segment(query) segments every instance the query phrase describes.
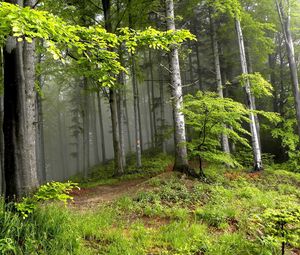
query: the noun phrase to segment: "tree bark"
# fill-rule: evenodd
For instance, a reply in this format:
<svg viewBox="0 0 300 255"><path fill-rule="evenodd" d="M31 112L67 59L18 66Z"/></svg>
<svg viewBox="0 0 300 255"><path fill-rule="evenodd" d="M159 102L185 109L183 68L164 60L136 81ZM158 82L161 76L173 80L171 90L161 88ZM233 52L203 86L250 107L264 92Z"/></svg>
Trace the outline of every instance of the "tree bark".
<svg viewBox="0 0 300 255"><path fill-rule="evenodd" d="M37 120L36 141L37 162L38 179L39 179L40 184L42 184L46 182L47 178L46 173L45 156L44 135L44 122L43 115L42 98L40 94L36 92L36 106ZM43 85L43 81L41 73L37 78L40 89L42 89ZM39 65L42 61L42 57L40 53L38 61Z"/></svg>
<svg viewBox="0 0 300 255"><path fill-rule="evenodd" d="M300 95L299 84L297 66L295 59L295 55L293 41L291 32L290 27L290 23L291 19L290 14L290 9L289 2L287 8L289 13L285 13L282 1L276 0L276 4L279 17L282 27L282 31L284 35L284 38L287 52L290 71L291 79L293 87L293 91L295 106L298 131L299 138L300 136Z"/></svg>
<svg viewBox="0 0 300 255"><path fill-rule="evenodd" d="M100 93L98 90L97 95L97 101L98 105L99 119L100 135L101 139L102 157L102 163L106 163L107 160L106 155L105 138L104 132L103 119L102 109Z"/></svg>
<svg viewBox="0 0 300 255"><path fill-rule="evenodd" d="M212 37L212 43L213 49L214 61L216 77L217 88L218 94L220 98L224 98L223 91L222 79L220 63L219 52L219 47L218 42L216 29L215 22L211 16L210 14L210 18ZM228 137L226 134L222 133L221 136L222 146L223 150L225 153L230 154L230 150Z"/></svg>
<svg viewBox="0 0 300 255"><path fill-rule="evenodd" d="M153 64L152 54L151 50L149 50L149 54L150 72L151 92L152 99L151 103L152 107L151 111L152 113L153 127L154 135L153 140L154 138L154 148L158 147L157 146L157 136L158 138L157 125L156 110L155 93L154 81Z"/></svg>
<svg viewBox="0 0 300 255"><path fill-rule="evenodd" d="M187 154L186 142L185 121L184 116L181 110L183 103L182 87L181 80L179 58L178 53L178 49L175 47L171 47L169 54L170 77L171 83L170 85L172 98L173 102L172 103L173 113L175 132L174 136L175 140L175 159L174 170L185 172L189 170ZM166 11L167 25L167 29L175 31L174 9L174 5L173 0L166 0Z"/></svg>
<svg viewBox="0 0 300 255"><path fill-rule="evenodd" d="M3 102L3 96L1 93L0 98L0 195L4 195L5 189L5 185L4 166L4 145L3 126L3 117L4 113ZM1 83L0 86L3 86L4 71L3 66L4 68L3 57L3 49L1 46L0 51L0 79Z"/></svg>
<svg viewBox="0 0 300 255"><path fill-rule="evenodd" d="M4 52L4 116L3 124L4 140L4 167L6 186L5 196L7 200L17 199L37 188L39 184L37 175L36 152L36 117L35 102L36 98L35 85L35 42L30 43L24 42L17 42L16 38L10 37L7 40ZM24 6L33 6L33 1L25 1ZM7 1L19 5L20 1Z"/></svg>
<svg viewBox="0 0 300 255"><path fill-rule="evenodd" d="M100 162L100 158L98 146L99 142L98 141L97 124L96 109L95 95L94 93L90 95L91 107L91 118L90 118L92 130L93 136L93 142L94 160L94 164L99 164Z"/></svg>
<svg viewBox="0 0 300 255"><path fill-rule="evenodd" d="M162 61L162 58L160 54L158 59L159 61L158 69L159 79L160 97L160 108L161 126L161 130L160 134L161 140L161 148L163 153L167 153L165 138L164 139L165 121L165 102L164 97L165 99L164 90L164 75L162 69L160 65Z"/></svg>
<svg viewBox="0 0 300 255"><path fill-rule="evenodd" d="M116 91L113 90L115 89L110 88L109 91L109 99L111 115L112 126L113 142L114 153L115 171L115 175L120 175L124 174L124 168L123 164L124 160L123 160L122 156L119 132L118 110L117 101ZM102 4L103 8L105 23L105 27L108 32L112 32L111 13L111 1L109 0L102 0Z"/></svg>
<svg viewBox="0 0 300 255"><path fill-rule="evenodd" d="M132 58L131 70L132 80L133 97L134 105L134 114L135 132L136 152L136 165L139 169L142 165L141 156L141 143L140 136L141 138L140 129L140 116L139 111L138 88L136 77L136 63L133 55Z"/></svg>
<svg viewBox="0 0 300 255"><path fill-rule="evenodd" d="M262 170L263 168L261 154L261 150L258 136L257 131L255 116L253 112L250 112L249 116L250 118L250 126L252 146L253 153L254 159L254 170ZM235 22L238 40L240 54L240 58L242 71L243 74L248 74L248 70L246 56L243 36L240 21L236 18ZM250 82L251 81L247 80L245 86L245 90L247 97L247 104L249 111L253 111L254 109L251 90Z"/></svg>

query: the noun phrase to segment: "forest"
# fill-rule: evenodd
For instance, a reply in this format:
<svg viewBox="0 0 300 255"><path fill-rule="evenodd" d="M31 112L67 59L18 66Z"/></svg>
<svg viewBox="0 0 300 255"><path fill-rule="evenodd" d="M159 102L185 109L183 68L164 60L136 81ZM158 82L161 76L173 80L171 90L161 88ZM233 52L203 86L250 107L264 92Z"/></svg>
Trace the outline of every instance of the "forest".
<svg viewBox="0 0 300 255"><path fill-rule="evenodd" d="M300 0L4 0L0 2L0 254L9 255L90 255L103 254L122 255L300 255L300 106L299 68L300 62Z"/></svg>

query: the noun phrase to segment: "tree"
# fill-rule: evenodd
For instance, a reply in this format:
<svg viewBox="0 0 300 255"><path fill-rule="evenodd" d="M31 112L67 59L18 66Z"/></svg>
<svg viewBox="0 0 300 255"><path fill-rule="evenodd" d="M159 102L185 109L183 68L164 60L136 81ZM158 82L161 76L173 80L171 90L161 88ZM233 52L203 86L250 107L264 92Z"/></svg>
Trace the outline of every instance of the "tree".
<svg viewBox="0 0 300 255"><path fill-rule="evenodd" d="M183 101L182 92L182 88L180 71L180 67L177 47L171 47L169 55L170 77L171 81L170 86L172 98L172 105L174 122L175 154L175 162L174 169L180 171L185 172L189 172L189 168L187 155L186 140L185 123L184 116L181 111ZM174 6L173 0L166 0L166 9L167 29L170 30L175 31L176 29L175 25Z"/></svg>
<svg viewBox="0 0 300 255"><path fill-rule="evenodd" d="M241 135L250 135L247 130L244 129L243 124L244 121L249 122L249 112L243 105L228 98L221 98L218 94L210 92L204 92L198 91L195 96L189 95L185 96L183 112L186 119L186 125L190 127L194 132L190 142L187 143L191 158L198 158L199 161L200 175L204 176L202 161L204 160L211 162L224 163L230 166L237 166L238 164L236 160L231 155L226 152L222 151L222 142L220 142L219 135L223 133L235 143L239 142L246 147L250 147L247 140Z"/></svg>
<svg viewBox="0 0 300 255"><path fill-rule="evenodd" d="M276 0L276 5L281 25L287 52L288 60L290 71L295 106L298 131L299 138L300 136L300 95L298 75L297 66L295 59L295 52L294 47L291 30L290 31L291 15L291 4L289 0L281 1L283 0Z"/></svg>
<svg viewBox="0 0 300 255"><path fill-rule="evenodd" d="M36 154L36 111L35 107L36 103L35 79L35 42L19 41L14 37L9 36L7 39L4 51L4 106L4 118L3 122L4 142L4 167L6 187L5 195L7 199L11 199L15 196L19 197L33 190L39 185L37 173ZM32 0L25 0L23 6L33 7L36 1ZM13 0L9 3L19 3L19 1Z"/></svg>

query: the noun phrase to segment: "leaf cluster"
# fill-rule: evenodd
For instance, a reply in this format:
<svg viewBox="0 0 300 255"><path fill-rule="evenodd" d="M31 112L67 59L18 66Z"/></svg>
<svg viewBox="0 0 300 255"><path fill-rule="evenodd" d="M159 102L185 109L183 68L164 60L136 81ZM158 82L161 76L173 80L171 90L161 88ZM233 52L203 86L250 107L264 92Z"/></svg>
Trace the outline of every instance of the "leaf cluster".
<svg viewBox="0 0 300 255"><path fill-rule="evenodd" d="M249 148L248 140L242 135L250 135L248 131L242 127L244 122L249 122L249 112L244 105L229 98L221 98L215 93L210 92L204 93L199 90L195 96L187 95L184 99L184 106L182 111L186 119L186 125L190 127L193 131L193 139L187 144L192 156L192 157L199 156L209 161L220 162L226 163L230 165L234 165L238 163L229 155L225 153L222 153L221 148L220 135L223 134L228 136L232 141L240 143Z"/></svg>
<svg viewBox="0 0 300 255"><path fill-rule="evenodd" d="M75 188L79 188L76 183L70 182L63 183L57 182L52 182L41 186L35 194L31 197L24 197L21 202L15 203L15 207L16 209L21 215L24 219L26 218L35 211L38 205L38 203L42 202L51 201L61 201L65 203L69 200L74 198L70 195L71 190Z"/></svg>

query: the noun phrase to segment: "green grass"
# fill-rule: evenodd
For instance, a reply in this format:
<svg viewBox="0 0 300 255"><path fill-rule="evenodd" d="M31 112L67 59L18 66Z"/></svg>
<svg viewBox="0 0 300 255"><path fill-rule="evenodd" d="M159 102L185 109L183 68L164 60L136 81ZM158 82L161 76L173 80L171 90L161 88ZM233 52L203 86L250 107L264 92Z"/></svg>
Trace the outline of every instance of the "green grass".
<svg viewBox="0 0 300 255"><path fill-rule="evenodd" d="M160 155L157 162L152 158L144 158L145 166L145 173L139 173L143 178L148 177L145 188L131 196L124 196L114 201L88 211L79 211L56 204L42 205L37 212L25 220L13 212L1 212L0 217L0 254L75 254L146 255L150 254L189 255L203 254L208 255L272 255L280 254L280 244L272 241L266 237L263 226L257 223L256 217L261 215L266 209L277 208L290 203L300 206L300 175L282 170L273 170L269 168L260 174L250 174L242 170L227 170L220 166L209 166L205 171L210 183L189 179L176 173L165 173L155 177L150 177L161 172L170 162L170 158ZM92 184L85 183L87 187L102 183L96 179L100 177L108 183L116 183L128 178L138 178L129 174L123 178L114 179L110 174L103 172L108 169L101 167L96 169L90 180ZM300 241L292 247L288 245L286 254L292 254L292 249L300 249ZM130 171L135 171L133 166Z"/></svg>

